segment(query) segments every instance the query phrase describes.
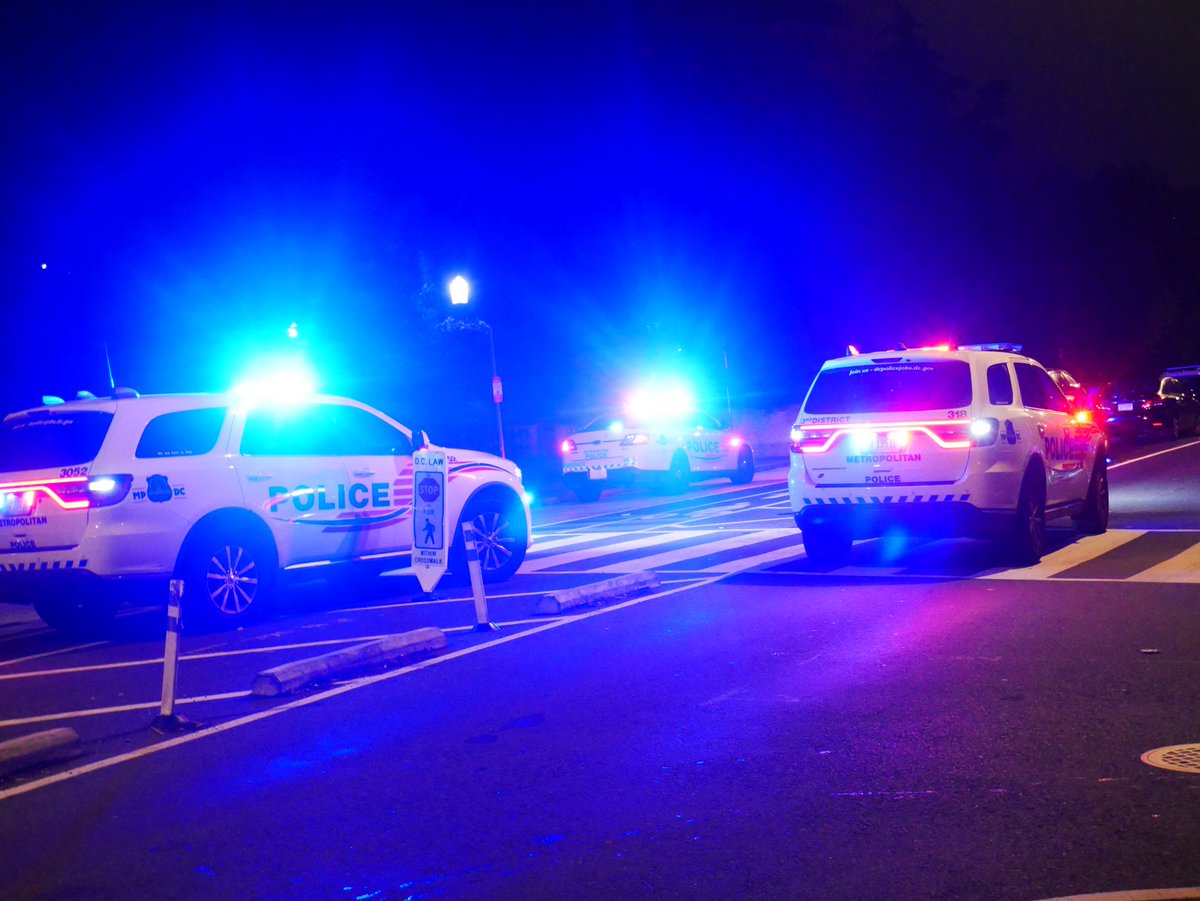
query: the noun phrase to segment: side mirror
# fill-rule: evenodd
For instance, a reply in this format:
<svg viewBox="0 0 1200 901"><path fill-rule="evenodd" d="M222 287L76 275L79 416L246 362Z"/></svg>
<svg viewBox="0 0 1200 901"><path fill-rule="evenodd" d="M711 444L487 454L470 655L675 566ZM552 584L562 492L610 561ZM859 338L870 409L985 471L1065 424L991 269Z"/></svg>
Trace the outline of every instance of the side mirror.
<svg viewBox="0 0 1200 901"><path fill-rule="evenodd" d="M428 436L424 430L413 427L411 433L411 441L413 451L420 450L430 445Z"/></svg>

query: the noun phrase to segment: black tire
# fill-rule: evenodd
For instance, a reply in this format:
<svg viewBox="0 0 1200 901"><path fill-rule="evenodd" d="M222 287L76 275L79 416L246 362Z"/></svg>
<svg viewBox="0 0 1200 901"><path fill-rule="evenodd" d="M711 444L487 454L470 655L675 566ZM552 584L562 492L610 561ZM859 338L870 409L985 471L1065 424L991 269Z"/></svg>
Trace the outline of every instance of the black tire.
<svg viewBox="0 0 1200 901"><path fill-rule="evenodd" d="M1040 470L1031 469L1026 472L1021 488L1015 517L1009 539L1008 546L1014 564L1020 566L1032 566L1039 562L1044 552L1046 527L1045 504L1045 482Z"/></svg>
<svg viewBox="0 0 1200 901"><path fill-rule="evenodd" d="M1078 528L1089 534L1101 534L1106 531L1109 517L1109 494L1107 473L1106 450L1102 448L1098 451L1089 482L1089 486L1083 511L1075 520Z"/></svg>
<svg viewBox="0 0 1200 901"><path fill-rule="evenodd" d="M1183 436L1184 432L1181 426L1178 414L1171 417L1169 435L1171 440L1176 440Z"/></svg>
<svg viewBox="0 0 1200 901"><path fill-rule="evenodd" d="M661 484L664 493L674 495L683 493L690 483L691 473L687 457L681 452L677 452L673 458L669 469L663 476Z"/></svg>
<svg viewBox="0 0 1200 901"><path fill-rule="evenodd" d="M596 502L599 498L603 490L603 486L597 481L578 482L572 491L580 503L589 503Z"/></svg>
<svg viewBox="0 0 1200 901"><path fill-rule="evenodd" d="M112 622L121 603L115 596L96 588L89 591L79 586L50 588L33 600L34 609L46 624L60 631L76 635L93 634L102 631Z"/></svg>
<svg viewBox="0 0 1200 901"><path fill-rule="evenodd" d="M220 529L215 527L202 530L189 537L181 558L179 573L184 582L184 593L181 599L182 620L186 628L189 621L217 627L240 625L264 614L275 599L278 571L277 558L273 547L266 539L243 528Z"/></svg>
<svg viewBox="0 0 1200 901"><path fill-rule="evenodd" d="M527 550L527 525L523 506L515 495L492 491L469 501L456 527L454 539L450 550L449 569L458 580L469 578L462 528L462 522L470 521L474 529L477 552L484 582L493 583L505 581L515 574L523 561Z"/></svg>
<svg viewBox="0 0 1200 901"><path fill-rule="evenodd" d="M737 464L737 468L730 478L732 483L740 485L750 483L753 479L755 472L755 463L752 450L748 447L743 447L739 452Z"/></svg>
<svg viewBox="0 0 1200 901"><path fill-rule="evenodd" d="M802 539L807 559L819 567L838 567L846 565L851 558L853 539L850 530L836 523L811 523L802 529Z"/></svg>

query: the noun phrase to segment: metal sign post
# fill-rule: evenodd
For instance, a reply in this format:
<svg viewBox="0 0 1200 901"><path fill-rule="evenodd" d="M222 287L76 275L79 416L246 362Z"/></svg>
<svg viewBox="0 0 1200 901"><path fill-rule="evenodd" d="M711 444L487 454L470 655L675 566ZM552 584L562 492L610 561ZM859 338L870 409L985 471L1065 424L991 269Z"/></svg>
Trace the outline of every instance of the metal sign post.
<svg viewBox="0 0 1200 901"><path fill-rule="evenodd" d="M412 567L425 593L431 593L446 570L450 539L445 500L447 475L445 451L429 448L413 452L413 518Z"/></svg>
<svg viewBox="0 0 1200 901"><path fill-rule="evenodd" d="M196 724L179 715L174 712L177 684L179 645L179 636L181 629L181 601L184 589L184 582L172 579L169 584L169 597L167 611L167 628L164 652L164 663L160 714L151 722L151 728L161 733L173 733L196 728Z"/></svg>
<svg viewBox="0 0 1200 901"><path fill-rule="evenodd" d="M462 527L470 581L472 589L476 618L476 624L473 629L474 632L482 632L499 631L499 627L490 621L488 617L487 605L473 524L468 521L463 523Z"/></svg>

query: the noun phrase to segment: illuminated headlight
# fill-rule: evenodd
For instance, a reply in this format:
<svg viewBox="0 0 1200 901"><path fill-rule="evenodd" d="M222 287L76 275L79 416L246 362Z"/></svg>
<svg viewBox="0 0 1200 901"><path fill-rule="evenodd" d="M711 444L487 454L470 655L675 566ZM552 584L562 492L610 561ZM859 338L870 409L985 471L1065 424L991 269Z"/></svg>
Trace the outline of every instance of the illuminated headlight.
<svg viewBox="0 0 1200 901"><path fill-rule="evenodd" d="M644 433L634 433L626 435L621 442L622 446L640 445L648 443L649 439L648 435Z"/></svg>
<svg viewBox="0 0 1200 901"><path fill-rule="evenodd" d="M567 455L576 452L577 448L576 444L572 439L568 438L563 441L561 445L561 450L562 454Z"/></svg>

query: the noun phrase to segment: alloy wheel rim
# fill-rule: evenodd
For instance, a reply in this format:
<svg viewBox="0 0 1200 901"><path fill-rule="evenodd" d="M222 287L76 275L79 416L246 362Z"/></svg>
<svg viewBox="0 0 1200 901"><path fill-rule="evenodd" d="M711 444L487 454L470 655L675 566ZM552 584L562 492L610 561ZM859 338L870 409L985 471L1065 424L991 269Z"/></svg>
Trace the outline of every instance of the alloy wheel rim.
<svg viewBox="0 0 1200 901"><path fill-rule="evenodd" d="M208 595L213 606L224 615L237 615L243 613L253 604L257 592L258 582L257 565L252 555L240 546L224 546L211 556L206 576Z"/></svg>

